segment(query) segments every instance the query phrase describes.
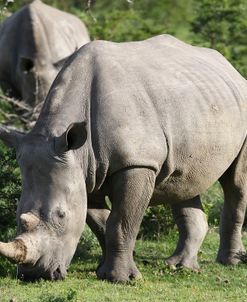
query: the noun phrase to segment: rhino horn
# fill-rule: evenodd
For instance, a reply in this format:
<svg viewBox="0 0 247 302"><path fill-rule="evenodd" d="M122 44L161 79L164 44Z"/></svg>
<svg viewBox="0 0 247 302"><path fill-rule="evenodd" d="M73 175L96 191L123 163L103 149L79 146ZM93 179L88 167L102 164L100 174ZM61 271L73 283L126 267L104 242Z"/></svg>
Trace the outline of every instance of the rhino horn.
<svg viewBox="0 0 247 302"><path fill-rule="evenodd" d="M7 258L13 262L18 264L23 263L25 262L27 253L27 248L23 240L19 239L15 239L14 241L7 243L0 242L0 255L1 255Z"/></svg>
<svg viewBox="0 0 247 302"><path fill-rule="evenodd" d="M33 265L37 262L40 257L40 250L38 242L33 238L33 236L28 233L25 233L17 237L12 241L7 243L0 242L0 256L6 257L7 258L11 261L17 264L29 264Z"/></svg>
<svg viewBox="0 0 247 302"><path fill-rule="evenodd" d="M30 212L22 214L21 213L20 220L21 224L25 231L30 232L36 228L40 221L40 219L36 216Z"/></svg>

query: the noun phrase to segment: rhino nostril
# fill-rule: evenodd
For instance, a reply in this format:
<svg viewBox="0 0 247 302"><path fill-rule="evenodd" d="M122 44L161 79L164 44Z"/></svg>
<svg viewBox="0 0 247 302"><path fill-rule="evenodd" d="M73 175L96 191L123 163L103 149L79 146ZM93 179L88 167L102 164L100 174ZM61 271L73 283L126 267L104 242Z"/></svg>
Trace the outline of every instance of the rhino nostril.
<svg viewBox="0 0 247 302"><path fill-rule="evenodd" d="M63 280L64 278L64 276L61 271L60 266L52 273L52 280Z"/></svg>

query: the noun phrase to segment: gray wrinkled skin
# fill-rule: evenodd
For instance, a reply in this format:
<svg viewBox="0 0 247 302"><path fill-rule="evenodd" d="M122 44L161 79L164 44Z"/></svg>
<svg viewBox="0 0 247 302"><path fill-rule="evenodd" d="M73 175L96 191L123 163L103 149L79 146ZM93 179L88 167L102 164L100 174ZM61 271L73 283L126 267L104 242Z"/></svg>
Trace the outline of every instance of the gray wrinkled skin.
<svg viewBox="0 0 247 302"><path fill-rule="evenodd" d="M0 29L0 85L5 92L14 97L24 99L32 108L44 100L52 83L67 57L73 53L80 47L90 41L86 27L79 19L72 15L58 10L45 4L39 0L35 0L30 4L25 6L4 21Z"/></svg>
<svg viewBox="0 0 247 302"><path fill-rule="evenodd" d="M26 256L19 263L19 271L26 279L42 277L54 279L63 278L72 257L86 220L98 238L103 251L103 257L97 271L98 278L117 282L124 282L141 276L132 257L135 241L146 206L167 203L171 205L180 235L178 244L174 254L166 260L169 265L181 265L197 269L197 253L207 231L207 224L199 195L218 179L224 189L225 201L221 222L220 245L217 260L225 264L234 264L238 262L237 254L243 250L241 235L246 203L246 180L247 82L217 51L188 45L168 35L163 35L141 42L119 43L96 41L84 46L67 62L52 85L36 125L30 133L24 136L5 129L1 129L1 137L8 145L14 145L17 151L17 159L21 169L23 185L21 199L18 206L19 240L26 245ZM22 227L21 214L32 212L41 222L28 230ZM112 208L111 213L104 202L106 194L110 197Z"/></svg>

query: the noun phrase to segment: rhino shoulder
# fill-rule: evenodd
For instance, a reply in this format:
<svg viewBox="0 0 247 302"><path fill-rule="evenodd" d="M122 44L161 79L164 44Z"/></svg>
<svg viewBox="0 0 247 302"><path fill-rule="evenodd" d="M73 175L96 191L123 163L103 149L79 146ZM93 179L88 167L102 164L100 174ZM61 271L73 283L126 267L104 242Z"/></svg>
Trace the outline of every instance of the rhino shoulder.
<svg viewBox="0 0 247 302"><path fill-rule="evenodd" d="M100 62L101 61L105 59L103 58L112 53L111 49L114 48L114 44L118 44L113 42L101 40L94 40L96 41L92 41L81 47L81 48L77 53L77 54L80 58L84 57L84 56L93 58L95 60L98 58L100 58Z"/></svg>

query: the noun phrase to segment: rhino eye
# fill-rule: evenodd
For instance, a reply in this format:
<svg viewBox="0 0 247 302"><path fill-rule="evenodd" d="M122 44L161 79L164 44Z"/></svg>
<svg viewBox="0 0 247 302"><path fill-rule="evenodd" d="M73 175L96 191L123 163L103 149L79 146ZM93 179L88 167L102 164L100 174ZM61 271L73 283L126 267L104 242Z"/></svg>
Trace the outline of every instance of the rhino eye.
<svg viewBox="0 0 247 302"><path fill-rule="evenodd" d="M50 223L54 228L56 230L59 232L63 231L65 227L66 223L66 218L65 220L66 215L65 210L64 212L61 208L57 208L53 211L52 216L50 222Z"/></svg>
<svg viewBox="0 0 247 302"><path fill-rule="evenodd" d="M66 216L65 211L61 210L63 209L58 209L57 212L57 216L62 219L63 218Z"/></svg>

